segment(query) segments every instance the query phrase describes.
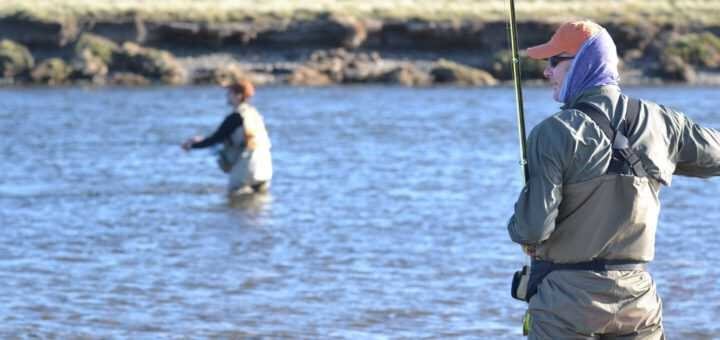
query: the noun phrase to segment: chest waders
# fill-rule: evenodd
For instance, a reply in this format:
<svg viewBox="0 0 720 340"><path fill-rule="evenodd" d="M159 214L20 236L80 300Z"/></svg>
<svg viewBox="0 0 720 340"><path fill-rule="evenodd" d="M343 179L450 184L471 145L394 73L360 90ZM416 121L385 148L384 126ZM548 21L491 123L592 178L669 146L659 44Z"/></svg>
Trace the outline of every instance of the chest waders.
<svg viewBox="0 0 720 340"><path fill-rule="evenodd" d="M613 129L607 116L593 106L586 103L581 103L572 109L582 112L594 121L612 143L612 157L605 174L628 175L646 177L646 172L639 157L629 146L628 134L636 127L640 106L639 100L624 96L620 98L628 101L628 108L625 118L621 121L617 130ZM646 270L646 263L634 260L621 260L595 259L591 261L572 263L555 263L548 261L533 259L530 267L524 266L522 270L514 274L511 290L512 297L527 302L537 293L538 286L549 273L556 270L570 270L602 272L616 270ZM618 110L615 114L621 114L622 102L617 105Z"/></svg>
<svg viewBox="0 0 720 340"><path fill-rule="evenodd" d="M224 141L222 149L218 151L218 156L217 163L221 170L226 173L230 173L233 167L246 151L251 152L259 148L270 148L270 143L269 138L262 118L255 108L247 104L242 104L236 108L233 114L240 115L242 124Z"/></svg>

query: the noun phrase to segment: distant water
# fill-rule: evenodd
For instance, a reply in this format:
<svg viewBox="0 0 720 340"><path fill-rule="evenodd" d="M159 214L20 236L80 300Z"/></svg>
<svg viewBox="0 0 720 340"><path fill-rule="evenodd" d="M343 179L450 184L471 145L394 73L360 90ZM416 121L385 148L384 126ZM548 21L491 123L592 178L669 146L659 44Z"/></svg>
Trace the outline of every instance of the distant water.
<svg viewBox="0 0 720 340"><path fill-rule="evenodd" d="M220 88L4 89L0 93L0 338L346 338L350 339L421 338L519 339L525 305L509 297L509 279L524 260L517 246L509 241L505 226L520 186L513 92L508 88L448 88L410 89L395 87L261 88L254 103L265 116L271 134L276 172L271 194L258 200L228 203L224 195L225 177L215 166L211 151L182 152L178 144L190 135L210 132L228 111ZM664 300L666 330L671 339L711 339L720 335L720 227L719 180L678 179L662 193L663 208L657 243L657 259L651 268ZM630 94L680 107L699 123L720 129L718 88L663 87L627 89ZM547 89L526 90L528 128L556 109Z"/></svg>

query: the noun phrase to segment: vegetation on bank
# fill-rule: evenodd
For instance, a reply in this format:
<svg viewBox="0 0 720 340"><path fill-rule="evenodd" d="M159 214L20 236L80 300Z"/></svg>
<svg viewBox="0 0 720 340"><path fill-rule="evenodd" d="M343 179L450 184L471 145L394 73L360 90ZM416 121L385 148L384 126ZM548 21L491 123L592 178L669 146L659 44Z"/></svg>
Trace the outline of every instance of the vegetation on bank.
<svg viewBox="0 0 720 340"><path fill-rule="evenodd" d="M339 0L264 0L159 0L155 1L133 0L99 1L95 0L5 0L0 3L0 17L23 12L35 18L53 22L66 19L112 20L123 17L138 15L149 21L188 21L214 23L253 19L311 19L327 13L333 13L361 18L394 19L405 20L414 18L428 20L470 19L484 21L501 21L506 19L508 0L367 0L361 1ZM516 0L516 6L518 21L547 21L552 22L565 20L569 17L586 17L601 21L649 22L654 24L669 23L712 25L720 25L720 3L716 0L616 0L598 1L576 0Z"/></svg>

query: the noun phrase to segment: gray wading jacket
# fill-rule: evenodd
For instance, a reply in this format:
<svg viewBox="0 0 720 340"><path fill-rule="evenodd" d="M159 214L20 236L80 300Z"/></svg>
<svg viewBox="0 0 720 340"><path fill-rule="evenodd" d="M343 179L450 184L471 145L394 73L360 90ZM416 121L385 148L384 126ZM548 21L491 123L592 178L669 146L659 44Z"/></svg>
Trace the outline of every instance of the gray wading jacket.
<svg viewBox="0 0 720 340"><path fill-rule="evenodd" d="M720 132L700 127L680 112L648 101L641 101L641 108L635 130L627 132L630 146L641 159L649 177L641 177L605 173L611 158L611 143L594 121L582 112L571 109L581 102L589 103L609 116L613 128L617 128L627 109L627 101L617 86L605 86L588 89L560 112L544 120L531 131L528 140L529 178L515 205L514 215L510 218L508 229L511 239L518 244L535 245L538 259L560 263L571 263L602 259L650 261L654 258L655 233L660 209L658 195L662 184L670 186L672 174L696 177L720 176Z"/></svg>

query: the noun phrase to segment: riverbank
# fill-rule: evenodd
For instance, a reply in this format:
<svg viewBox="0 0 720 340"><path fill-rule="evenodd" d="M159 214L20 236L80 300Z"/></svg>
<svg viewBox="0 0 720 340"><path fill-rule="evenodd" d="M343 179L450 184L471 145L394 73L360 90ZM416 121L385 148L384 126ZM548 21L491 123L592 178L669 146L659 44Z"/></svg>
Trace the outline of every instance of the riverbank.
<svg viewBox="0 0 720 340"><path fill-rule="evenodd" d="M247 77L259 84L321 85L367 83L400 84L408 86L427 86L441 84L484 86L505 82L510 78L504 1L419 1L413 1L344 3L322 0L308 4L273 0L256 6L246 1L177 1L146 4L136 0L110 4L75 1L32 1L0 5L0 74L4 85L122 84L127 85L221 83L231 78ZM517 2L520 46L524 47L546 41L560 22L586 12L606 27L615 38L622 61L624 81L635 84L675 83L720 85L720 19L708 14L719 9L708 1L655 1L651 6L635 0L617 1L610 5L588 5L578 1L546 1ZM543 63L522 58L524 79L541 79Z"/></svg>

